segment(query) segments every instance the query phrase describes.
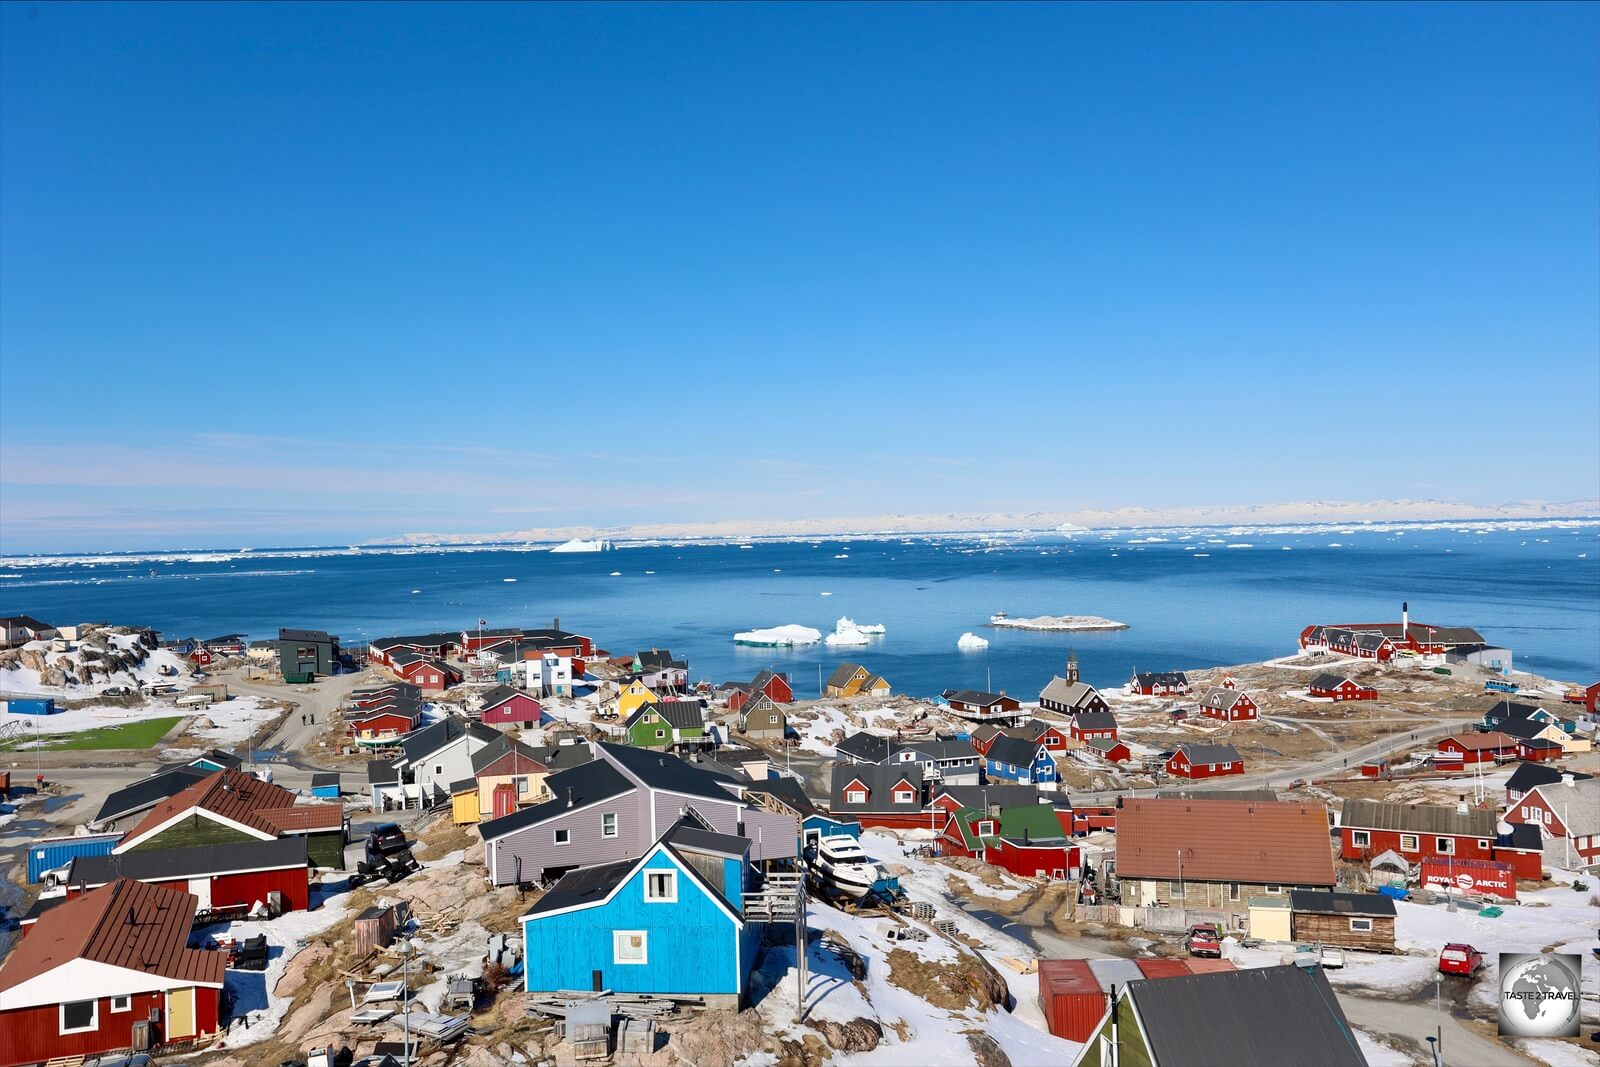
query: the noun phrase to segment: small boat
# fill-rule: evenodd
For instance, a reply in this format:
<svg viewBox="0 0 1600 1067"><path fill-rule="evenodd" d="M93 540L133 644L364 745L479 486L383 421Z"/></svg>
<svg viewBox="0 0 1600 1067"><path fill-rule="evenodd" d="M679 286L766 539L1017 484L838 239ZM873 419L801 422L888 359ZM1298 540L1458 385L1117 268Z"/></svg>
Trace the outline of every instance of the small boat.
<svg viewBox="0 0 1600 1067"><path fill-rule="evenodd" d="M859 899L888 881L890 877L886 869L865 854L856 838L847 834L823 836L818 841L813 865L825 883L845 896Z"/></svg>
<svg viewBox="0 0 1600 1067"><path fill-rule="evenodd" d="M991 623L998 623L1008 618L1008 614L1004 611L998 611L991 615L990 620Z"/></svg>

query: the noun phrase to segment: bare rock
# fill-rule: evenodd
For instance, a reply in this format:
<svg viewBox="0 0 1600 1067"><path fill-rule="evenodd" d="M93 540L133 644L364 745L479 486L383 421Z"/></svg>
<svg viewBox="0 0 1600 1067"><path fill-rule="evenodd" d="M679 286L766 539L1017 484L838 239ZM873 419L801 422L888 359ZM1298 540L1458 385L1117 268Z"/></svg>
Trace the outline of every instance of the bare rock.
<svg viewBox="0 0 1600 1067"><path fill-rule="evenodd" d="M308 973L313 967L332 954L332 949L325 943L318 941L311 943L293 956L273 991L275 997L292 999L304 986Z"/></svg>
<svg viewBox="0 0 1600 1067"><path fill-rule="evenodd" d="M41 685L58 688L68 685L68 675L62 671L54 668L41 671L40 679Z"/></svg>
<svg viewBox="0 0 1600 1067"><path fill-rule="evenodd" d="M699 1014L691 1024L671 1028L668 1042L661 1051L668 1053L666 1060L703 1067L714 1067L730 1065L767 1046L760 1019L754 1012L705 1011Z"/></svg>
<svg viewBox="0 0 1600 1067"><path fill-rule="evenodd" d="M882 1039L882 1026L875 1020L858 1017L848 1022L842 1023L832 1020L814 1021L808 1020L807 1025L821 1033L831 1049L839 1051L852 1052L866 1052L876 1048Z"/></svg>
<svg viewBox="0 0 1600 1067"><path fill-rule="evenodd" d="M977 1067L1013 1067L1010 1059L1000 1046L986 1034L968 1034L967 1039L974 1056Z"/></svg>

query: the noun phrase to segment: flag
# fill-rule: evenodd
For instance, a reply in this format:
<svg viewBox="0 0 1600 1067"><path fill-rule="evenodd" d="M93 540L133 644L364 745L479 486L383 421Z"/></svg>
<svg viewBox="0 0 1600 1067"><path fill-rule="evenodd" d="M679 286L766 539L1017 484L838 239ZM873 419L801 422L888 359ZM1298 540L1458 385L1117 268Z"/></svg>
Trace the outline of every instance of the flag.
<svg viewBox="0 0 1600 1067"><path fill-rule="evenodd" d="M486 619L481 618L478 620L478 624L480 627L486 625Z"/></svg>

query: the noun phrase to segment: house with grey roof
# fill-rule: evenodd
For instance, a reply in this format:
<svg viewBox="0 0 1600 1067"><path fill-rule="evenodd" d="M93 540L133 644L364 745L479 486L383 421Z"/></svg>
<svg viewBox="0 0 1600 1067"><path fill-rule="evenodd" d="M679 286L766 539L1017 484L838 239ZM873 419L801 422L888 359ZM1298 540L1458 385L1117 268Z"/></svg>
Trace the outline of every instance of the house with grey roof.
<svg viewBox="0 0 1600 1067"><path fill-rule="evenodd" d="M897 765L888 763L847 765L835 763L832 768L829 810L832 815L853 817L864 827L878 825L894 826L898 825L913 826L924 814L923 798L924 786L921 768L917 764ZM929 829L937 828L930 819Z"/></svg>
<svg viewBox="0 0 1600 1067"><path fill-rule="evenodd" d="M1165 761L1166 773L1173 776L1193 780L1244 773L1244 763L1242 755L1230 744L1185 743L1179 746Z"/></svg>

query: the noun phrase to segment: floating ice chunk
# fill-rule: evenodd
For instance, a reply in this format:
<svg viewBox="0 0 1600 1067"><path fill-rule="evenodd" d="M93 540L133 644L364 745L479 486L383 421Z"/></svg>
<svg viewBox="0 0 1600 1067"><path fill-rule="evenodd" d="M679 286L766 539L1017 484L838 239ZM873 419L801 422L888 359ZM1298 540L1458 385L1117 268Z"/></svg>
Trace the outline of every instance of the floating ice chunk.
<svg viewBox="0 0 1600 1067"><path fill-rule="evenodd" d="M822 638L821 632L816 629L796 624L789 624L776 627L740 632L735 634L733 639L736 644L770 647L784 647L818 643Z"/></svg>
<svg viewBox="0 0 1600 1067"><path fill-rule="evenodd" d="M828 634L824 639L825 646L833 647L854 647L870 645L870 638L860 630L852 628L848 630Z"/></svg>
<svg viewBox="0 0 1600 1067"><path fill-rule="evenodd" d="M611 550L611 542L603 539L589 540L574 538L549 550L553 553L566 553L597 552Z"/></svg>
<svg viewBox="0 0 1600 1067"><path fill-rule="evenodd" d="M987 649L990 641L967 631L961 635L957 642L958 649L965 651L977 651Z"/></svg>

